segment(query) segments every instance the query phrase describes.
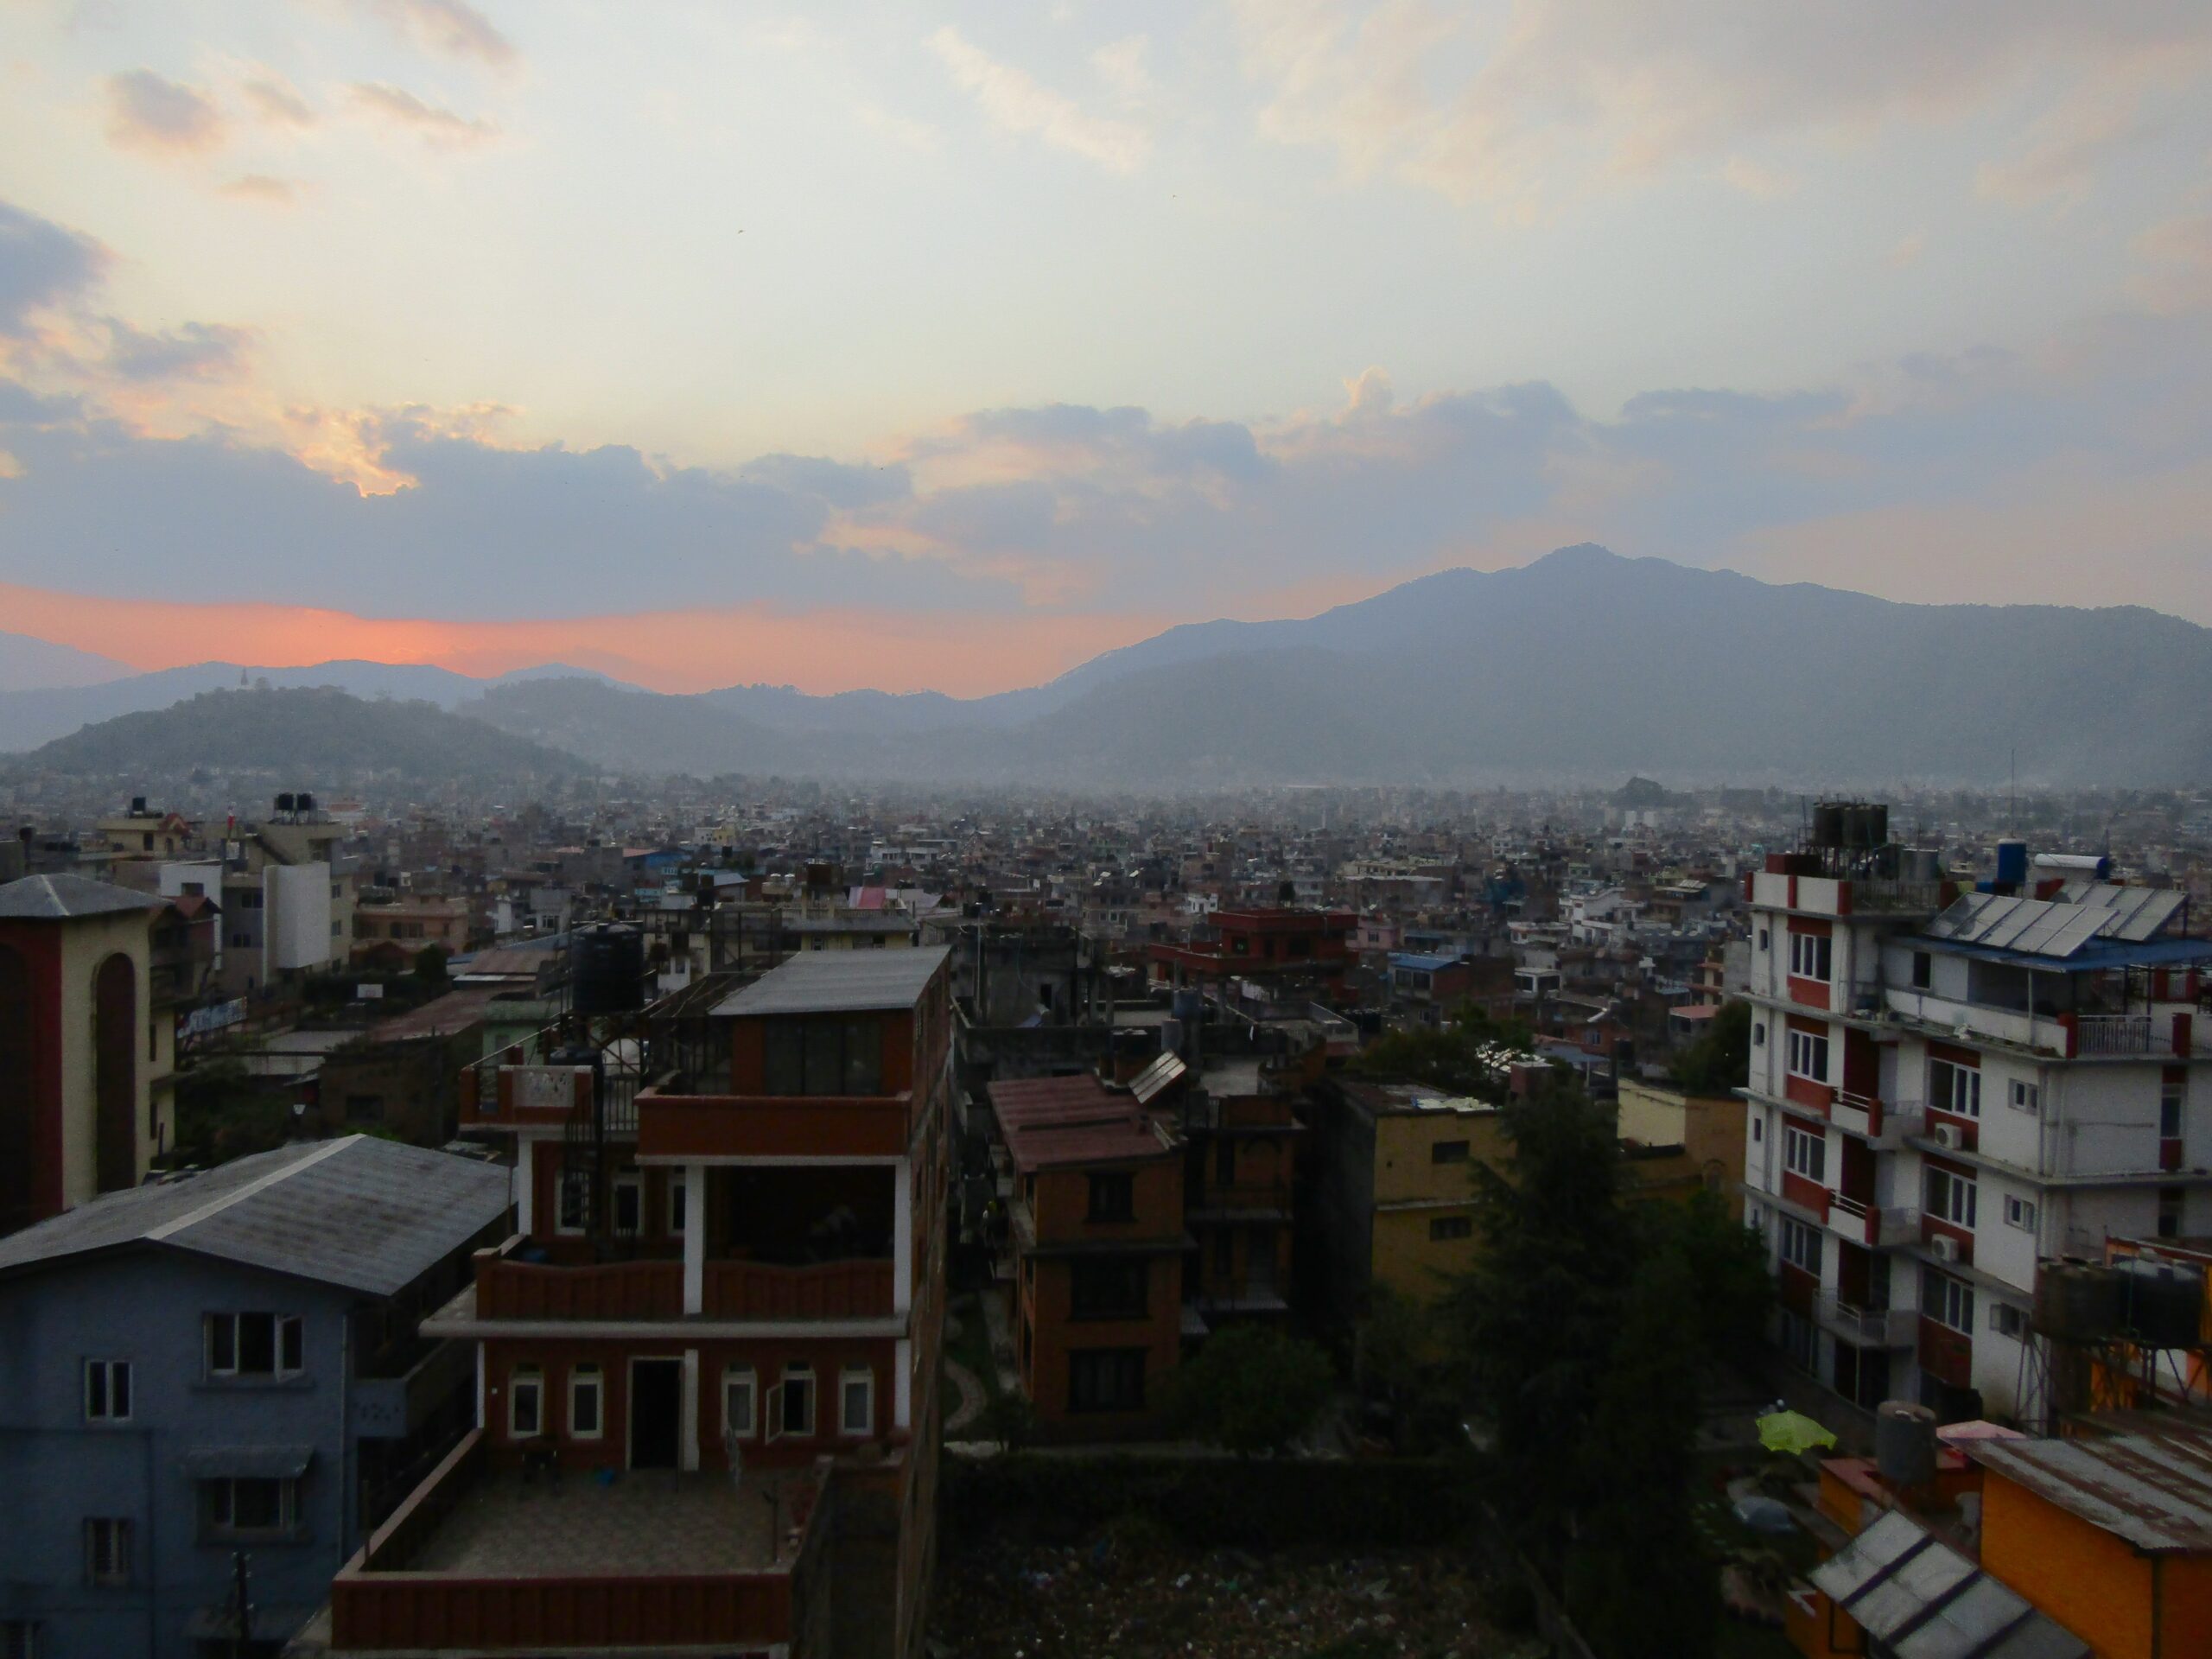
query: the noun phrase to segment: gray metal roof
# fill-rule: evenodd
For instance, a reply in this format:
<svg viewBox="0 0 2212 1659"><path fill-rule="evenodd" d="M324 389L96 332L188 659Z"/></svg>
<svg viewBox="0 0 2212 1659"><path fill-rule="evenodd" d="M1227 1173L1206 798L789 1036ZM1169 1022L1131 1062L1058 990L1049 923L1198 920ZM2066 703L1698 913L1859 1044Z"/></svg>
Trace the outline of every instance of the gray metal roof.
<svg viewBox="0 0 2212 1659"><path fill-rule="evenodd" d="M160 908L167 900L146 893L75 874L29 875L0 887L0 919L65 919Z"/></svg>
<svg viewBox="0 0 2212 1659"><path fill-rule="evenodd" d="M509 1172L503 1166L357 1135L251 1156L200 1174L111 1193L0 1241L0 1274L29 1272L48 1262L126 1247L160 1245L378 1295L391 1294L499 1217L510 1203Z"/></svg>
<svg viewBox="0 0 2212 1659"><path fill-rule="evenodd" d="M893 950L828 950L799 954L730 995L712 1010L718 1016L786 1015L912 1008L951 953L947 946Z"/></svg>
<svg viewBox="0 0 2212 1659"><path fill-rule="evenodd" d="M2178 1428L2149 1434L1971 1442L1959 1447L1980 1463L2145 1553L2212 1553L2212 1435Z"/></svg>
<svg viewBox="0 0 2212 1659"><path fill-rule="evenodd" d="M2086 1659L2089 1645L2033 1607L2017 1592L1930 1535L1910 1516L1894 1510L1885 1514L1810 1573L1811 1581L1870 1634L1904 1659Z"/></svg>

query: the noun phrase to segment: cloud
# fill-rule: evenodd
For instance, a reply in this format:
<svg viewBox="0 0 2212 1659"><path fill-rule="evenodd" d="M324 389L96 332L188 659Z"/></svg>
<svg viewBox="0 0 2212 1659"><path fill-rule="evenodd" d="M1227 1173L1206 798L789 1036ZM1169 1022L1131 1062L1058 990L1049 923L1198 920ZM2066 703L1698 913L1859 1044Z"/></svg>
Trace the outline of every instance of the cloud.
<svg viewBox="0 0 2212 1659"><path fill-rule="evenodd" d="M289 206L296 201L303 188L300 181L260 174L247 174L218 186L219 193L233 199L273 206Z"/></svg>
<svg viewBox="0 0 2212 1659"><path fill-rule="evenodd" d="M302 130L317 125L320 118L306 99L282 77L265 73L243 83L238 90L260 121L273 127Z"/></svg>
<svg viewBox="0 0 2212 1659"><path fill-rule="evenodd" d="M2186 214L2154 225L2135 238L2132 249L2145 264L2133 283L2139 296L2152 309L2164 312L2212 309L2212 213Z"/></svg>
<svg viewBox="0 0 2212 1659"><path fill-rule="evenodd" d="M235 378L244 373L255 338L250 330L223 325L188 322L171 332L144 333L119 320L109 319L110 344L105 367L124 380L139 383L178 380L218 380Z"/></svg>
<svg viewBox="0 0 2212 1659"><path fill-rule="evenodd" d="M1926 238L1924 233L1916 232L1906 235L1892 246L1886 257L1886 263L1892 270L1902 270L1912 268L1921 262L1926 253Z"/></svg>
<svg viewBox="0 0 2212 1659"><path fill-rule="evenodd" d="M1688 157L1738 155L1761 143L1805 134L1864 135L1885 121L1944 122L1982 108L2004 92L2050 79L2069 86L2108 73L2134 73L2162 54L2197 66L2212 40L2212 11L2191 0L2148 0L2122 7L2083 7L2066 0L1968 0L1933 7L1916 0L1812 0L1785 7L1746 5L1737 0L1531 0L1501 14L1417 0L1233 0L1246 69L1263 89L1260 132L1280 143L1326 148L1354 179L1386 173L1463 202L1483 200L1523 216L1555 200L1656 174Z"/></svg>
<svg viewBox="0 0 2212 1659"><path fill-rule="evenodd" d="M1723 181L1737 192L1758 200L1776 200L1786 199L1796 193L1801 181L1794 176L1738 156L1728 158L1719 172Z"/></svg>
<svg viewBox="0 0 2212 1659"><path fill-rule="evenodd" d="M1142 129L1130 123L1088 114L1071 99L1039 84L1022 70L993 59L948 24L931 36L931 45L961 89L970 95L988 119L1006 131L1038 136L1046 143L1083 157L1116 174L1132 174L1146 160L1150 138Z"/></svg>
<svg viewBox="0 0 2212 1659"><path fill-rule="evenodd" d="M0 201L0 338L25 339L32 330L32 314L80 301L102 282L111 259L105 248L91 238L63 227L4 201Z"/></svg>
<svg viewBox="0 0 2212 1659"><path fill-rule="evenodd" d="M1091 53L1091 62L1107 88L1125 99L1141 99L1151 90L1152 82L1146 62L1149 43L1148 36L1139 32L1100 48Z"/></svg>
<svg viewBox="0 0 2212 1659"><path fill-rule="evenodd" d="M505 67L518 57L512 42L480 11L462 0L361 0L366 9L383 20L391 29L425 51L459 60L473 60L494 67Z"/></svg>
<svg viewBox="0 0 2212 1659"><path fill-rule="evenodd" d="M2101 166L2147 136L2148 128L2139 112L2139 88L2130 77L2107 76L2080 88L2031 125L2024 150L2008 159L1984 163L1976 172L1977 194L2016 207L2030 207L2054 200L2069 206L2087 197Z"/></svg>
<svg viewBox="0 0 2212 1659"><path fill-rule="evenodd" d="M219 109L206 93L142 69L109 75L105 83L109 137L116 145L161 155L194 154L220 147L228 133Z"/></svg>
<svg viewBox="0 0 2212 1659"><path fill-rule="evenodd" d="M465 118L448 109L428 103L403 89L383 83L354 83L348 89L358 109L372 118L397 130L412 132L435 148L459 148L488 143L499 137L498 125L486 119Z"/></svg>

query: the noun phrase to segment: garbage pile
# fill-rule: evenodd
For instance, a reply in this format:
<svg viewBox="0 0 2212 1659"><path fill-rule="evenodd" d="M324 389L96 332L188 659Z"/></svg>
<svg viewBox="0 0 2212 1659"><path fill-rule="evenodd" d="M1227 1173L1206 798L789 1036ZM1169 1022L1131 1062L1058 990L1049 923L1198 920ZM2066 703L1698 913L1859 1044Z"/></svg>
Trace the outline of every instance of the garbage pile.
<svg viewBox="0 0 2212 1659"><path fill-rule="evenodd" d="M1466 1550L1440 1548L1338 1555L1302 1550L1260 1554L1230 1548L1197 1552L1108 1537L1083 1547L968 1549L942 1562L929 1643L931 1659L1274 1659L1322 1653L1336 1659L1501 1659L1522 1644L1492 1634L1483 1612L1485 1581L1480 1565Z"/></svg>

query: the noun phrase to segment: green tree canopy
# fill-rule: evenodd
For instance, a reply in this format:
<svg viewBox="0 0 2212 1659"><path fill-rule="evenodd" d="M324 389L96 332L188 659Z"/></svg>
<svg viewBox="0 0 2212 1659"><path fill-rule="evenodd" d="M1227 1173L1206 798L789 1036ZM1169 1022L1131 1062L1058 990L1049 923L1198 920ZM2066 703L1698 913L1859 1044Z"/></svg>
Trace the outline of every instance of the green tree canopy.
<svg viewBox="0 0 2212 1659"><path fill-rule="evenodd" d="M1283 1448L1313 1423L1335 1390L1335 1374L1326 1352L1317 1345L1265 1324L1237 1324L1218 1332L1208 1339L1195 1358L1173 1372L1167 1404L1171 1420L1182 1431L1244 1454Z"/></svg>
<svg viewBox="0 0 2212 1659"><path fill-rule="evenodd" d="M1691 1093L1726 1095L1748 1082L1751 1013L1749 1004L1739 1000L1726 1002L1708 1024L1708 1029L1687 1046L1677 1058L1671 1073L1677 1086Z"/></svg>

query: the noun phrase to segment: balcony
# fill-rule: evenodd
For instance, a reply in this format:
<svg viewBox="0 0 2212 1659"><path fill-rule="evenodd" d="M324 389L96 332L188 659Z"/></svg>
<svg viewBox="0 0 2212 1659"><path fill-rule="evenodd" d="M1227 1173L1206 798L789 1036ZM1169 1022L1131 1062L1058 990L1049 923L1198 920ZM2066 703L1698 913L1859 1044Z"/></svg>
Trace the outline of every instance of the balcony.
<svg viewBox="0 0 2212 1659"><path fill-rule="evenodd" d="M1914 1208L1901 1206L1878 1207L1838 1193L1830 1196L1827 1221L1830 1230L1853 1242L1871 1249L1894 1249L1920 1243L1922 1232L1920 1211Z"/></svg>
<svg viewBox="0 0 2212 1659"><path fill-rule="evenodd" d="M1991 1041L2061 1056L2069 1052L2069 1033L2058 1018L1939 996L1927 991L1891 987L1885 993L1891 1015L1942 1029L1942 1034L1963 1033L1967 1039Z"/></svg>
<svg viewBox="0 0 2212 1659"><path fill-rule="evenodd" d="M659 1260L566 1266L524 1262L488 1254L478 1257L476 1316L487 1320L662 1321L683 1319L684 1268L681 1262ZM710 1319L776 1321L892 1318L894 1313L893 1261L864 1257L803 1265L712 1259L704 1264L700 1317Z"/></svg>
<svg viewBox="0 0 2212 1659"><path fill-rule="evenodd" d="M634 1100L641 1158L671 1161L691 1158L797 1156L855 1159L903 1156L909 1150L912 1095L848 1096L721 1096L673 1095L649 1088Z"/></svg>
<svg viewBox="0 0 2212 1659"><path fill-rule="evenodd" d="M1972 1341L1969 1337L1924 1316L1918 1319L1917 1357L1921 1369L1946 1384L1961 1389L1972 1387Z"/></svg>
<svg viewBox="0 0 2212 1659"><path fill-rule="evenodd" d="M332 1648L343 1651L443 1650L542 1652L592 1647L763 1650L789 1643L802 1628L808 1595L819 1592L830 1478L823 1468L779 1475L747 1472L742 1494L722 1471L625 1479L608 1485L582 1478L526 1481L518 1473L487 1467L480 1430L473 1430L340 1573L331 1586ZM798 1536L788 1545L778 1534L786 1527Z"/></svg>
<svg viewBox="0 0 2212 1659"><path fill-rule="evenodd" d="M1819 1324L1853 1344L1859 1347L1908 1348L1915 1346L1918 1316L1910 1309L1861 1307L1845 1301L1831 1293L1821 1293L1815 1306L1815 1315Z"/></svg>

